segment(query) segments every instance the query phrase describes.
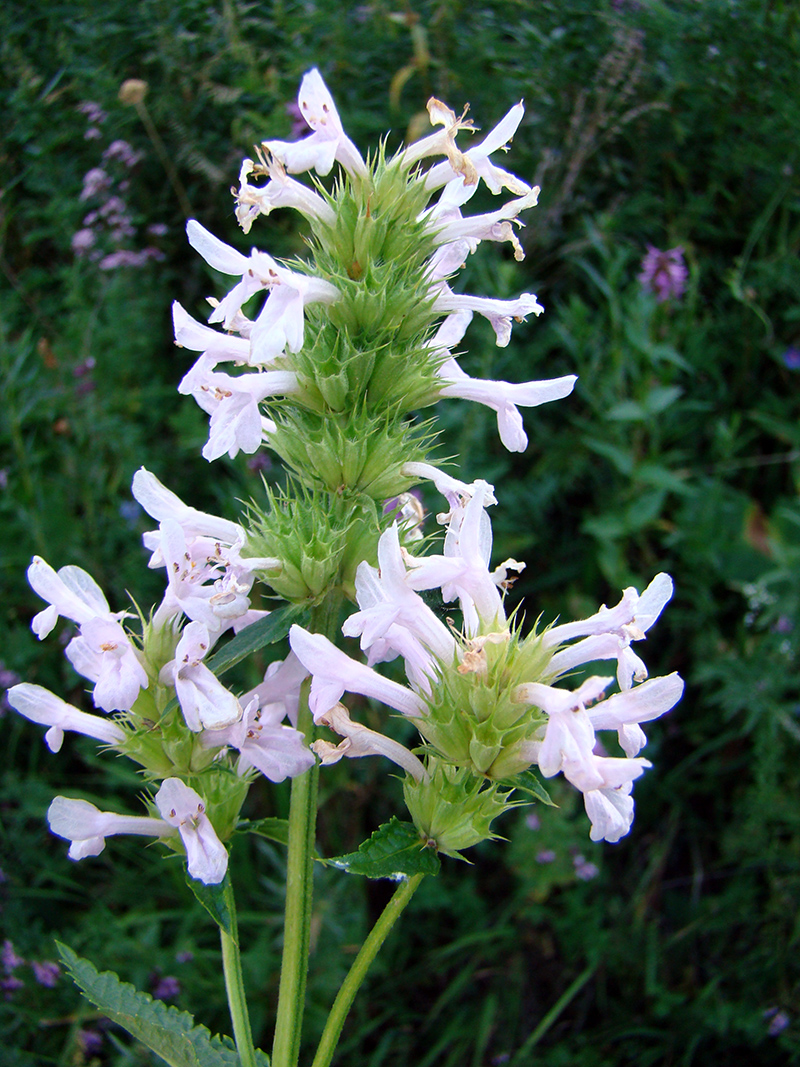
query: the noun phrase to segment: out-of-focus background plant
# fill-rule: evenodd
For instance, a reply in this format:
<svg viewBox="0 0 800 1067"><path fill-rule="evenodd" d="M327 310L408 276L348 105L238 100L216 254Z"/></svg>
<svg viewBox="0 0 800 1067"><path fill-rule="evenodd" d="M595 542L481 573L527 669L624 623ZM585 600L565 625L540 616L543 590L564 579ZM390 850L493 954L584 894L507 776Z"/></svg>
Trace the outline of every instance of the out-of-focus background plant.
<svg viewBox="0 0 800 1067"><path fill-rule="evenodd" d="M574 396L526 415L529 451L509 458L483 411L451 402L442 408L442 455L460 455L465 478L488 477L503 503L495 519L496 553L529 562L513 596L525 597L527 617L584 616L663 569L674 575L677 594L646 654L653 675L679 669L688 682L683 702L653 730L646 754L658 767L638 785L635 829L618 846L593 846L567 792L559 809L523 810L500 827L508 840L484 844L475 867L453 863L420 891L353 1011L337 1062L359 1065L581 1067L800 1062L800 613L800 274L799 9L791 0L434 2L250 3L234 0L60 1L5 7L0 15L0 274L1 686L26 678L81 704L82 683L54 649L37 645L28 624L41 605L23 579L31 554L90 570L115 605L156 598L139 539L149 522L128 493L134 470L144 464L195 506L229 516L279 472L261 457L204 463L205 416L175 388L190 359L172 345L171 299L200 316L214 281L185 243L187 213L242 249L228 193L242 156L263 138L293 135L295 86L308 67L319 65L351 137L366 150L391 122L391 148L422 133L430 94L471 112L486 129L520 96L528 109L514 143L514 172L543 186L523 236L525 262L477 252L464 273L463 288L502 297L536 291L547 312L498 350L488 327L472 341L468 372L516 381L578 372ZM216 935L173 871L125 841L77 870L45 827L44 810L60 787L92 798L101 774L129 811L139 788L137 776L78 742L54 758L29 723L6 715L3 729L0 1020L4 1065L130 1065L155 1062L92 1012L52 963L54 935L140 986L225 1030L224 999L216 985ZM234 852L255 1033L269 1023L276 991L283 852L271 843L246 837ZM323 1014L386 888L320 871L311 984L311 1027ZM326 770L319 845L323 854L347 852L393 810L392 781L369 760ZM274 214L266 247L275 256L303 254L303 235L292 213ZM251 815L284 815L285 793L263 781Z"/></svg>

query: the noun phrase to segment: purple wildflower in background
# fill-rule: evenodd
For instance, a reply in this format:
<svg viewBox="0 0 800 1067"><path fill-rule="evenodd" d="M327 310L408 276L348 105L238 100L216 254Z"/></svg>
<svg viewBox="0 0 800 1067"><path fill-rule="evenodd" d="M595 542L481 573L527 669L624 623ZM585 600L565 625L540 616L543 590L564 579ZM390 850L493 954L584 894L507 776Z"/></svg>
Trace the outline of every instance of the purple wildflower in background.
<svg viewBox="0 0 800 1067"><path fill-rule="evenodd" d="M77 1032L77 1042L82 1053L86 1056L97 1054L102 1051L103 1043L103 1036L99 1031L88 1029L82 1029Z"/></svg>
<svg viewBox="0 0 800 1067"><path fill-rule="evenodd" d="M774 1038L789 1026L790 1020L788 1013L773 1007L766 1010L763 1014L764 1018L769 1020L768 1035Z"/></svg>
<svg viewBox="0 0 800 1067"><path fill-rule="evenodd" d="M599 873L599 868L594 863L587 861L583 855L578 854L573 857L576 877L580 880L585 881L589 881L595 878Z"/></svg>
<svg viewBox="0 0 800 1067"><path fill-rule="evenodd" d="M271 469L273 463L263 450L261 450L249 458L246 464L249 470L258 473Z"/></svg>
<svg viewBox="0 0 800 1067"><path fill-rule="evenodd" d="M81 378L91 374L91 371L96 367L96 360L90 356L80 363L74 366L72 369L73 376L77 378Z"/></svg>
<svg viewBox="0 0 800 1067"><path fill-rule="evenodd" d="M79 198L82 201L92 198L109 187L112 182L104 169L95 167L90 169L84 176L83 183L83 188Z"/></svg>
<svg viewBox="0 0 800 1067"><path fill-rule="evenodd" d="M84 257L97 264L101 271L112 271L122 268L140 268L152 260L162 260L165 254L152 244L138 251L125 245L137 237L137 229L124 196L130 187L129 173L143 158L142 153L135 150L130 143L122 139L115 139L108 144L101 156L102 165L89 169L84 176L79 201L94 201L92 208L83 220L82 228L73 235L71 242L73 253L80 258ZM77 109L93 124L86 136L91 140L101 136L98 125L108 117L93 102L86 102ZM146 229L150 237L164 236L168 229L163 224L153 223ZM81 392L90 391L94 386L87 382L78 387Z"/></svg>
<svg viewBox="0 0 800 1067"><path fill-rule="evenodd" d="M75 233L71 240L71 246L73 251L79 256L93 247L95 240L95 234L90 228L83 228Z"/></svg>
<svg viewBox="0 0 800 1067"><path fill-rule="evenodd" d="M161 977L157 977L152 990L153 997L164 1001L177 998L180 995L181 987L178 979L173 976L168 975Z"/></svg>
<svg viewBox="0 0 800 1067"><path fill-rule="evenodd" d="M685 292L688 275L682 245L664 252L649 244L647 252L642 262L638 279L645 289L655 294L659 303L672 299L678 300Z"/></svg>
<svg viewBox="0 0 800 1067"><path fill-rule="evenodd" d="M84 140L95 140L102 137L102 131L98 128L107 120L107 115L98 104L90 101L86 101L78 105L77 110L86 116L89 125L84 134Z"/></svg>
<svg viewBox="0 0 800 1067"><path fill-rule="evenodd" d="M120 516L129 527L135 528L142 513L142 507L134 500L126 500L119 505L118 512Z"/></svg>
<svg viewBox="0 0 800 1067"><path fill-rule="evenodd" d="M286 111L292 122L289 138L291 141L298 140L306 136L309 132L309 127L305 120L299 105L294 99L286 105Z"/></svg>
<svg viewBox="0 0 800 1067"><path fill-rule="evenodd" d="M13 976L8 976L0 980L0 990L2 990L5 995L5 999L8 1000L12 999L12 994L17 990L24 987L24 982L21 980Z"/></svg>
<svg viewBox="0 0 800 1067"><path fill-rule="evenodd" d="M33 970L36 981L41 985L52 989L57 983L61 973L61 969L57 963L50 961L31 961L31 966Z"/></svg>
<svg viewBox="0 0 800 1067"><path fill-rule="evenodd" d="M548 864L554 862L556 858L556 853L550 849L545 849L538 852L535 858L537 863L542 864Z"/></svg>
<svg viewBox="0 0 800 1067"><path fill-rule="evenodd" d="M2 691L0 698L0 718L11 708L7 700L6 691L13 686L20 682L20 676L10 669L6 668L4 663L0 660L0 691ZM4 873L0 869L0 884L6 881ZM0 479L0 488L5 488L6 486L2 484L2 479ZM10 945L12 942L5 942ZM5 473L0 470L0 474Z"/></svg>
<svg viewBox="0 0 800 1067"><path fill-rule="evenodd" d="M0 960L4 969L7 974L11 974L17 968L21 966L25 963L24 959L16 954L12 940L6 939L3 943L2 950L0 950Z"/></svg>
<svg viewBox="0 0 800 1067"><path fill-rule="evenodd" d="M783 362L787 369L794 370L800 370L800 348L791 345L784 353L782 357Z"/></svg>
<svg viewBox="0 0 800 1067"><path fill-rule="evenodd" d="M104 151L102 157L104 161L111 160L117 160L127 167L132 167L142 159L141 153L135 151L130 144L126 141L119 139L112 142Z"/></svg>
<svg viewBox="0 0 800 1067"><path fill-rule="evenodd" d="M122 249L105 256L100 260L98 266L103 271L114 270L120 267L142 267L148 259L161 260L165 257L161 250L149 247L137 252L126 249Z"/></svg>
<svg viewBox="0 0 800 1067"><path fill-rule="evenodd" d="M89 101L85 101L78 105L77 109L79 113L86 115L88 121L93 124L99 125L104 123L107 119L107 115L97 103Z"/></svg>

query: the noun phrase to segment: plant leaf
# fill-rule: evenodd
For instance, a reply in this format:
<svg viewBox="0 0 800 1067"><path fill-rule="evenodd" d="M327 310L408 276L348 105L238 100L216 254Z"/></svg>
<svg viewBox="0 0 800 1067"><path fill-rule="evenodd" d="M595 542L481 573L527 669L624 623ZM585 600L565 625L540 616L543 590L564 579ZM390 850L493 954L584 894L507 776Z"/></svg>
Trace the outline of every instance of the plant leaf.
<svg viewBox="0 0 800 1067"><path fill-rule="evenodd" d="M236 828L236 832L252 833L283 845L288 845L289 833L288 820L274 817L268 817L257 820L240 820Z"/></svg>
<svg viewBox="0 0 800 1067"><path fill-rule="evenodd" d="M390 878L396 881L417 874L436 875L440 868L440 861L436 853L424 845L420 838L419 831L410 823L403 823L394 816L373 833L369 839L360 846L357 852L325 860L326 864L334 866L351 873L374 879L381 878Z"/></svg>
<svg viewBox="0 0 800 1067"><path fill-rule="evenodd" d="M303 607L290 604L273 611L267 616L248 626L233 638L207 661L207 666L218 676L226 671L254 652L285 637L293 624L299 621L306 611Z"/></svg>
<svg viewBox="0 0 800 1067"><path fill-rule="evenodd" d="M139 991L112 972L100 972L87 960L80 957L69 947L57 942L58 949L65 967L84 994L102 1013L163 1059L171 1067L240 1067L239 1057L230 1039L211 1035L205 1027L196 1025L192 1016ZM269 1058L262 1052L256 1051L257 1067L269 1067Z"/></svg>
<svg viewBox="0 0 800 1067"><path fill-rule="evenodd" d="M548 806L559 807L552 799L538 776L532 770L526 770L513 777L502 781L503 785L529 794L542 803Z"/></svg>
<svg viewBox="0 0 800 1067"><path fill-rule="evenodd" d="M238 941L234 935L233 919L226 898L226 888L229 884L230 872L226 872L223 882L215 885L206 884L199 880L191 877L187 871L185 880L199 902L219 926L238 944Z"/></svg>

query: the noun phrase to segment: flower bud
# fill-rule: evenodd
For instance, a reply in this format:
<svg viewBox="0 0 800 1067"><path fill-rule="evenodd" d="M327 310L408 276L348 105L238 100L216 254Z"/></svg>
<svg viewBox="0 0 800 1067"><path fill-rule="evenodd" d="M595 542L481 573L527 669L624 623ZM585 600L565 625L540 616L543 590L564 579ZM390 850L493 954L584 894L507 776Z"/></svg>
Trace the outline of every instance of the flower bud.
<svg viewBox="0 0 800 1067"><path fill-rule="evenodd" d="M124 105L133 106L139 105L143 102L149 87L146 81L139 79L128 79L123 82L118 95L120 100Z"/></svg>
<svg viewBox="0 0 800 1067"><path fill-rule="evenodd" d="M429 764L429 777L417 781L409 775L404 782L404 797L413 821L423 840L444 854L460 858L460 851L484 840L496 838L490 828L492 820L517 804L508 800L509 792L503 792L496 783L486 784L465 768L459 768L432 760Z"/></svg>
<svg viewBox="0 0 800 1067"><path fill-rule="evenodd" d="M522 642L514 629L490 633L467 639L458 665L443 666L427 700L429 712L416 724L424 737L441 754L456 764L468 766L475 775L496 780L504 779L530 766L532 759L524 757L526 750L547 718L538 708L514 700L516 686L530 677L548 678L551 653L543 647L541 637L533 632Z"/></svg>

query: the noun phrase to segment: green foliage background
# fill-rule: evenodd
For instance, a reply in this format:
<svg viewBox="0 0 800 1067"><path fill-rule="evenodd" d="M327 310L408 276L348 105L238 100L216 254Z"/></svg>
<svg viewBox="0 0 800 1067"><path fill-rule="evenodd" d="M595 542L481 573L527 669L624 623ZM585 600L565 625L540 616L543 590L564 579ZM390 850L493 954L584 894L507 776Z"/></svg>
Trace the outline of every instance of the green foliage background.
<svg viewBox="0 0 800 1067"><path fill-rule="evenodd" d="M677 595L649 639L645 657L653 675L679 669L688 682L683 702L652 730L646 754L656 766L637 784L635 829L618 846L592 846L577 798L564 790L560 809L512 814L500 829L508 839L475 848L472 868L451 861L420 890L351 1015L337 1062L359 1065L578 1067L800 1062L798 939L800 772L798 417L800 189L798 167L800 12L790 0L652 0L341 3L121 0L53 0L45 6L7 5L0 14L0 273L0 488L2 667L80 704L84 689L53 641L39 646L28 627L40 604L23 579L31 554L87 568L121 609L128 591L144 607L159 596L160 575L146 570L139 537L150 521L130 506L131 475L142 464L195 506L233 517L261 484L247 457L204 463L205 416L174 390L190 359L171 344L170 301L177 299L198 318L216 283L184 241L184 204L212 232L244 249L227 191L254 142L290 134L288 106L307 68L320 66L351 137L366 150L391 127L390 148L417 130L431 93L459 109L466 101L485 130L522 96L527 110L507 166L543 186L539 207L529 215L522 265L483 245L463 273L463 290L497 296L536 291L547 310L498 350L488 327L471 326L463 366L474 375L515 380L579 373L573 397L525 415L531 446L519 457L501 449L490 412L455 402L439 405L443 455L457 455L465 476L496 482L495 554L528 560L518 587L529 617L582 617L663 569L674 575ZM180 979L178 1003L214 1031L226 1031L214 930L187 893L178 867L121 838L98 859L74 866L45 828L44 811L59 789L133 812L140 780L78 739L52 757L33 725L4 716L2 914L6 935L25 959L52 959L54 936L143 989L167 973ZM46 989L24 967L25 986L0 1002L4 1064L149 1064L153 1060L110 1027L95 1058L81 1052L78 1031L100 1025L66 980ZM143 247L146 226L166 223L161 262L107 272L71 253L85 213L82 179L116 137L143 153L125 194ZM244 836L232 855L256 1034L268 1031L277 985L284 854L278 845ZM390 889L321 869L310 985L309 1042L318 1030L354 950ZM399 785L374 760L326 770L319 843L323 855L352 852L399 804ZM683 299L658 305L636 278L647 245L684 248L691 277ZM303 230L291 213L278 212L251 236L275 256L303 254ZM251 818L285 815L286 792L265 782L254 796ZM117 97L125 78L145 79L149 126ZM81 102L95 101L109 114L100 140L87 140ZM576 879L575 855L601 868L593 881Z"/></svg>

